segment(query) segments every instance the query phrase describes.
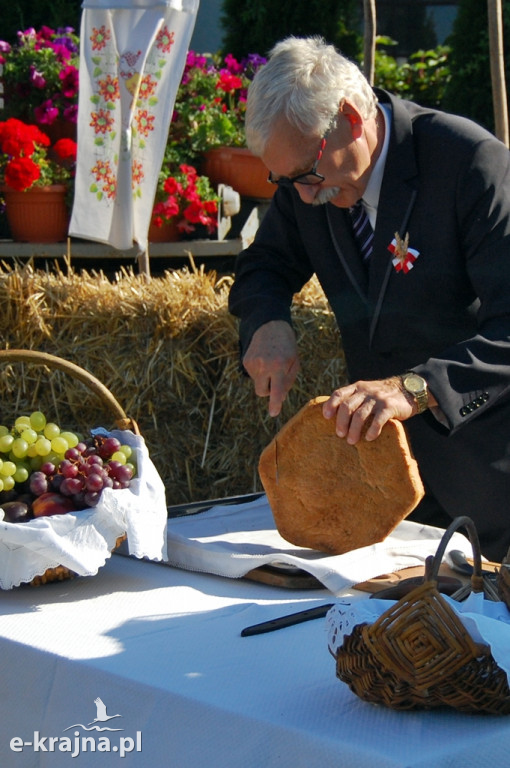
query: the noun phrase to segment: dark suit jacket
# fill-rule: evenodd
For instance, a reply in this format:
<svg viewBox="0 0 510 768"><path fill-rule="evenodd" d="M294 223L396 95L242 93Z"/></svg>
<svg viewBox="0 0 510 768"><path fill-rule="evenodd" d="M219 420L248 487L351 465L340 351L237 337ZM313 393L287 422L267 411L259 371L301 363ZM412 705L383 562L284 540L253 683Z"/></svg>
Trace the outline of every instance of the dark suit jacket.
<svg viewBox="0 0 510 768"><path fill-rule="evenodd" d="M231 312L240 317L241 346L245 350L256 328L273 319L289 320L292 296L316 272L338 321L351 380L380 378L414 369L426 378L448 424L444 427L429 411L406 421L406 426L420 470L429 491L451 517L464 514L474 518L486 556L502 558L510 544L510 152L494 136L470 121L417 106L377 91L380 100L392 108L392 126L378 209L373 252L367 277L356 251L345 211L328 204L316 207L302 203L294 188L279 188L251 246L239 255L230 301ZM409 235L409 246L420 253L409 273L395 271L388 248L396 232Z"/></svg>

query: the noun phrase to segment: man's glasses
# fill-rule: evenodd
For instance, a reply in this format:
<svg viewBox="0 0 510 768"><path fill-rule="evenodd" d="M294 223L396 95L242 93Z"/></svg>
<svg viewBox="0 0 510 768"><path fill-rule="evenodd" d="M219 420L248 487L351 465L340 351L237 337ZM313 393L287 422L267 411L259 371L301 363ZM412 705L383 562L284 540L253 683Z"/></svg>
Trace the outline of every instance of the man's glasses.
<svg viewBox="0 0 510 768"><path fill-rule="evenodd" d="M321 183L325 180L325 176L317 172L318 165L323 155L327 140L327 137L331 130L331 126L322 138L317 156L311 170L291 177L279 176L281 177L275 178L270 170L267 181L273 184L290 184L317 185Z"/></svg>

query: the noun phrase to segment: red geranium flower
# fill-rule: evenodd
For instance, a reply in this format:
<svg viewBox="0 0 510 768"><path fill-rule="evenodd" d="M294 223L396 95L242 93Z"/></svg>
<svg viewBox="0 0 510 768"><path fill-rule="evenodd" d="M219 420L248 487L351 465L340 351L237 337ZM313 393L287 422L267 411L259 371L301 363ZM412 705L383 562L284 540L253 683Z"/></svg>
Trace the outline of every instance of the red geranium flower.
<svg viewBox="0 0 510 768"><path fill-rule="evenodd" d="M50 143L49 138L34 125L27 125L21 121L15 118L11 118L0 124L0 151L9 157L31 156L34 152L37 144L48 147Z"/></svg>
<svg viewBox="0 0 510 768"><path fill-rule="evenodd" d="M182 187L180 183L173 177L168 177L164 182L163 187L164 191L169 195L182 194Z"/></svg>
<svg viewBox="0 0 510 768"><path fill-rule="evenodd" d="M233 74L225 69L220 72L220 77L218 82L216 85L216 89L220 90L220 89L228 93L234 90L239 89L243 87L243 83L242 79L238 76Z"/></svg>
<svg viewBox="0 0 510 768"><path fill-rule="evenodd" d="M36 183L41 186L63 183L71 178L76 158L76 143L69 139L61 139L50 151L50 138L35 125L25 123L15 118L11 118L6 121L0 123L0 167L1 177L7 186L20 190L28 189Z"/></svg>
<svg viewBox="0 0 510 768"><path fill-rule="evenodd" d="M217 226L218 197L210 185L209 179L204 176L199 176L195 167L187 164L180 164L178 169L160 179L157 199L153 207L152 223L159 227L164 223L175 218L178 229L184 233L191 233L196 229L196 225L205 225L209 233L213 232Z"/></svg>
<svg viewBox="0 0 510 768"><path fill-rule="evenodd" d="M5 181L8 186L18 191L22 191L32 186L32 184L40 178L40 167L29 157L18 157L10 161L5 168Z"/></svg>
<svg viewBox="0 0 510 768"><path fill-rule="evenodd" d="M77 143L71 139L62 138L55 143L53 147L53 150L55 154L60 160L70 162L76 162L77 152Z"/></svg>

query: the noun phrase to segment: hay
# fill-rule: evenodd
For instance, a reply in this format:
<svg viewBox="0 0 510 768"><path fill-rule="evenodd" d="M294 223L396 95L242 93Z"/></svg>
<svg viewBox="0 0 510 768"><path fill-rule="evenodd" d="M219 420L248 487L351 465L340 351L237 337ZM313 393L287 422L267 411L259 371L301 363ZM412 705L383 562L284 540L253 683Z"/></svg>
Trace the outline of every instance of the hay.
<svg viewBox="0 0 510 768"><path fill-rule="evenodd" d="M26 266L4 264L0 266L0 331L4 347L33 349L57 355L78 364L103 381L130 417L136 419L167 489L168 504L247 493L261 489L257 473L258 456L274 434L274 422L267 414L267 401L256 397L250 380L239 374L237 321L228 314L227 300L232 278L191 266L150 280L123 269L112 282L97 272L42 271ZM96 425L111 426L114 419L84 386L64 373L22 363L4 366L0 376L1 422L9 425L15 416L40 408L64 427L85 432ZM345 381L344 361L335 321L318 284L312 280L296 298L293 319L299 340L302 371L281 415L286 419L314 395L327 394Z"/></svg>

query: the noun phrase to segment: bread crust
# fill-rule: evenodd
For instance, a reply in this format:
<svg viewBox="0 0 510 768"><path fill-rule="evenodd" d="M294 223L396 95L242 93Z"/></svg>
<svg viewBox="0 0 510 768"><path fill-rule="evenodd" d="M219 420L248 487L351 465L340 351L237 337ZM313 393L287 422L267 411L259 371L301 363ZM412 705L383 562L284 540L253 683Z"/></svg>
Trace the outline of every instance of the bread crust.
<svg viewBox="0 0 510 768"><path fill-rule="evenodd" d="M290 543L332 554L340 554L381 541L415 508L425 494L417 463L412 455L403 424L395 419L387 422L378 438L371 442L361 439L355 446L336 436L334 419L326 420L322 414L322 404L329 398L322 396L313 399L288 421L261 454L259 462L259 475L270 504L278 531Z"/></svg>

